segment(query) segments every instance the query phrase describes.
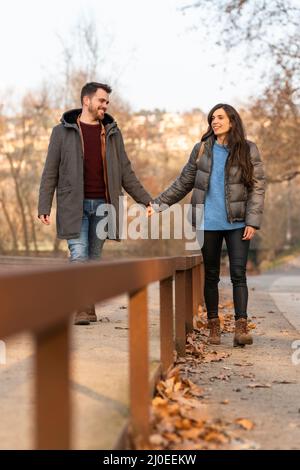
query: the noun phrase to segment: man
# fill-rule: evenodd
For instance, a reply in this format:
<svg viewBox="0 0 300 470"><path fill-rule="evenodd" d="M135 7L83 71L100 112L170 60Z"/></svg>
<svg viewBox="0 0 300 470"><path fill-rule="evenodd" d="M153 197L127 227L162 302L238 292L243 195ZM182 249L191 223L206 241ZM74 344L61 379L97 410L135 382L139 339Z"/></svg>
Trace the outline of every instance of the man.
<svg viewBox="0 0 300 470"><path fill-rule="evenodd" d="M74 109L64 113L60 124L54 127L50 139L47 156L41 180L39 195L38 216L43 224L50 225L50 214L55 188L57 200L57 211L56 218L58 238L67 239L71 262L85 262L99 259L105 241L105 237L98 238L96 231L97 223L105 216L97 214L97 209L103 204L110 204L115 211L113 235L109 232L108 237L120 241L119 210L119 196L122 196L122 187L133 197L136 202L149 206L151 198L137 178L132 168L126 153L121 132L112 116L106 113L109 104L110 86L100 83L92 82L86 84L81 91L81 99L82 109ZM85 325L97 320L94 306L90 306L76 313L75 324L80 325Z"/></svg>

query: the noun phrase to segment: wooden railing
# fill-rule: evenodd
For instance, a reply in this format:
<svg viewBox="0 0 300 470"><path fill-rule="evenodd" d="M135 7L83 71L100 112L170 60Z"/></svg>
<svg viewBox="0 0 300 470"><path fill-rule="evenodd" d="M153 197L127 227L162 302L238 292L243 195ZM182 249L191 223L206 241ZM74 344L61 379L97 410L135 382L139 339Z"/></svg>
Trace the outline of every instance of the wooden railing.
<svg viewBox="0 0 300 470"><path fill-rule="evenodd" d="M69 365L70 361L70 334L72 313L78 308L126 293L129 297L129 369L130 423L132 432L147 441L149 434L149 371L147 286L153 282L160 281L160 339L161 375L165 374L174 361L174 348L181 357L185 354L186 333L193 329L193 316L197 311L198 305L203 303L203 266L201 256L194 255L185 257L142 259L134 259L125 261L101 262L91 264L56 266L0 274L0 295L1 299L0 334L1 339L26 331L33 334L36 346L35 363L36 420L35 427L35 440L37 449L71 449L70 435L71 411ZM175 310L173 306L173 279L175 279ZM173 327L174 321L175 312L175 333Z"/></svg>

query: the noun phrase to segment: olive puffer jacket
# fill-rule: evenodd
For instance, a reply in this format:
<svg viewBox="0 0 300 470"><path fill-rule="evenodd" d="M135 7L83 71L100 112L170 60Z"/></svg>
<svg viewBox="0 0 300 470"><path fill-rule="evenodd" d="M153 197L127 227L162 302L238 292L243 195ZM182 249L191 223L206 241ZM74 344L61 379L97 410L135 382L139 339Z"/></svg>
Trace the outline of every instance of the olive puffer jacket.
<svg viewBox="0 0 300 470"><path fill-rule="evenodd" d="M228 158L225 167L225 203L228 221L231 223L238 221L244 221L247 225L260 229L263 212L265 191L265 177L264 166L257 147L255 143L248 141L250 149L250 158L253 165L253 172L254 184L251 190L246 187L241 179L241 169L237 166L231 166L228 171ZM188 161L175 181L152 202L158 204L162 210L178 202L184 197L193 189L191 202L192 206L192 225L196 226L196 208L198 204L205 204L205 199L209 186L211 172L213 159L213 150L214 137L209 139L205 142L204 147L199 156L200 142L195 145Z"/></svg>

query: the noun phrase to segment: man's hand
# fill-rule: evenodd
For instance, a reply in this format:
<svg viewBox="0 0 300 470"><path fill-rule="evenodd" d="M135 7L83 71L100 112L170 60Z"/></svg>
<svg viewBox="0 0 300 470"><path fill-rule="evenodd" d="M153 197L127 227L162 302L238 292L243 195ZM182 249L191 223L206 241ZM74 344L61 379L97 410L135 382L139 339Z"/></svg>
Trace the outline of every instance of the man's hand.
<svg viewBox="0 0 300 470"><path fill-rule="evenodd" d="M150 201L146 209L146 213L147 217L149 217L153 215L155 211L154 210L152 206L152 204Z"/></svg>
<svg viewBox="0 0 300 470"><path fill-rule="evenodd" d="M44 215L39 215L38 217L41 221L42 223L46 225L50 225L50 216L48 215L42 214Z"/></svg>
<svg viewBox="0 0 300 470"><path fill-rule="evenodd" d="M256 229L254 227L250 226L246 226L243 235L242 240L251 240L255 234L256 233Z"/></svg>

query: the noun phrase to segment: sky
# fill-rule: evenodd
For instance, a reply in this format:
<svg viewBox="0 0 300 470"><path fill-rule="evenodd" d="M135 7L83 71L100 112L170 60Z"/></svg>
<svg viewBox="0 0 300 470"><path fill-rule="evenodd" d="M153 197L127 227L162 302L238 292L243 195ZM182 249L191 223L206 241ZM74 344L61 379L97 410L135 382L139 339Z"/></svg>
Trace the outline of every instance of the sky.
<svg viewBox="0 0 300 470"><path fill-rule="evenodd" d="M198 30L190 31L191 17L185 17L177 9L190 1L186 0L55 0L48 1L33 0L10 0L1 5L1 23L0 34L1 54L0 97L9 89L15 90L15 96L20 96L27 91L39 86L44 79L59 80L62 62L62 51L61 40L70 40L72 31L82 17L94 19L97 28L100 44L105 49L107 65L103 69L103 75L108 74L116 81L121 94L129 103L134 111L157 108L180 112L200 108L206 112L218 102L228 102L235 105L246 102L257 86L255 80L239 62L239 53L231 53L225 60L223 52L207 42L199 24ZM99 81L104 79L101 69L99 75L95 79ZM227 65L227 73L223 72L225 61Z"/></svg>

